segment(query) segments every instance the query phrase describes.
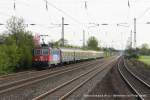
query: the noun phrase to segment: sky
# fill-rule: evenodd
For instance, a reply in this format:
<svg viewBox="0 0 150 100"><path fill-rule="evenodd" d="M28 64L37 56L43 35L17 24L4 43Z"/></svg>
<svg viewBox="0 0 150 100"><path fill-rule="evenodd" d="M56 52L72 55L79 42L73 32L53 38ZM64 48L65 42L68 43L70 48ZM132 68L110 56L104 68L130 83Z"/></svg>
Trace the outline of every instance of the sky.
<svg viewBox="0 0 150 100"><path fill-rule="evenodd" d="M63 16L64 18L65 24L70 24L65 26L65 39L67 39L69 44L78 46L82 46L83 42L83 30L85 30L85 37L86 41L90 36L95 36L99 42L99 45L105 47L113 47L117 49L123 49L127 46L127 41L131 35L131 29L133 32L133 19L137 17L137 47L144 43L148 43L150 46L150 24L145 24L150 21L150 0L129 0L128 4L128 0L47 0L48 3L47 6L48 9L46 9L46 4L45 0L15 0L15 11L14 8L14 0L0 0L0 23L6 24L6 22L12 15L15 16L20 17L24 19L26 24L37 24L33 26L29 25L26 29L33 32L33 35L38 34L45 35L49 36L44 38L46 42L50 41L50 42L59 40L61 37L61 22ZM4 26L0 26L0 31L1 33L6 30ZM127 23L125 25L120 23ZM109 24L107 25L101 25L103 24ZM99 26L96 25L99 24ZM116 25L119 24L119 26ZM86 5L85 2L86 1Z"/></svg>

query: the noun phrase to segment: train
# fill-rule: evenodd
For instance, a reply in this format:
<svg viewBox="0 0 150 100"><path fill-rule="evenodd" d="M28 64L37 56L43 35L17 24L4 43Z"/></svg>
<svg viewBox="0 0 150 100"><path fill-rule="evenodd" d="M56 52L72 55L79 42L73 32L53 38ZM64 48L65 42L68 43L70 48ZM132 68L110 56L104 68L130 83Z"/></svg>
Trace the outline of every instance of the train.
<svg viewBox="0 0 150 100"><path fill-rule="evenodd" d="M83 61L87 60L100 58L104 57L104 52L102 51L96 51L88 50L72 49L60 48L44 47L36 47L35 49L34 47L32 61L32 65L37 68L51 68L52 66L59 65L66 63L76 62Z"/></svg>

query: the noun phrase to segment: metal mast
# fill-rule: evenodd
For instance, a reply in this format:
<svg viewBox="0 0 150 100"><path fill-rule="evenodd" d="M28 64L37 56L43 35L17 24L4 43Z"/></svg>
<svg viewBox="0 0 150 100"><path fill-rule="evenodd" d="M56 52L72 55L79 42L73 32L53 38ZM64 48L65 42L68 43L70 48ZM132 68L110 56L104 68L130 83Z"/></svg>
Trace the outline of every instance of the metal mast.
<svg viewBox="0 0 150 100"><path fill-rule="evenodd" d="M137 43L136 38L136 18L134 18L134 48L136 48L136 41Z"/></svg>

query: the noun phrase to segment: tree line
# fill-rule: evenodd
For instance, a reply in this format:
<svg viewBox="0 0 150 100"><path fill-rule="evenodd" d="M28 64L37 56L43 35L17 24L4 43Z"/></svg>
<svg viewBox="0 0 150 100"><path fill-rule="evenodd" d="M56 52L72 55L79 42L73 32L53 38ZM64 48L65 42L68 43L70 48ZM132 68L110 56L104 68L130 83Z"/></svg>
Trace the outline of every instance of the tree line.
<svg viewBox="0 0 150 100"><path fill-rule="evenodd" d="M97 41L96 37L92 36L90 37L89 38L87 41L86 45L83 47L84 46L80 47L78 46L69 45L67 40L65 38L64 43L64 45L62 45L62 39L61 39L57 41L52 43L54 44L51 44L55 47L60 47L73 48L81 49L86 50L94 50L99 51L100 49L100 47L98 47L98 39Z"/></svg>
<svg viewBox="0 0 150 100"><path fill-rule="evenodd" d="M131 47L126 49L125 52L126 56L129 58L139 58L140 55L143 55L150 56L150 49L148 44L146 43L143 44L139 47L135 48L131 48Z"/></svg>
<svg viewBox="0 0 150 100"><path fill-rule="evenodd" d="M34 47L33 37L31 32L27 31L26 30L26 26L23 19L21 18L17 18L13 16L7 21L6 26L6 31L2 33L1 32L0 39L0 74L10 73L16 71L24 69L28 69L31 66L32 62L32 50Z"/></svg>

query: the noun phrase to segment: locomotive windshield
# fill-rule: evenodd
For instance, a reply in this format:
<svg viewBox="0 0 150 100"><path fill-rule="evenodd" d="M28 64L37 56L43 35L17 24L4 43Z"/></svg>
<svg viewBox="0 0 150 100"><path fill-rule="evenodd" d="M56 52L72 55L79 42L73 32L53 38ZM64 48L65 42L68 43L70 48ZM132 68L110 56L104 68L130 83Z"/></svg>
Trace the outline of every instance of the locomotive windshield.
<svg viewBox="0 0 150 100"><path fill-rule="evenodd" d="M49 54L49 50L48 49L44 49L42 50L44 55L45 55Z"/></svg>
<svg viewBox="0 0 150 100"><path fill-rule="evenodd" d="M49 50L47 49L35 49L34 54L35 55L48 55L49 54Z"/></svg>
<svg viewBox="0 0 150 100"><path fill-rule="evenodd" d="M40 49L36 49L34 52L35 55L40 55L41 54L41 50Z"/></svg>

